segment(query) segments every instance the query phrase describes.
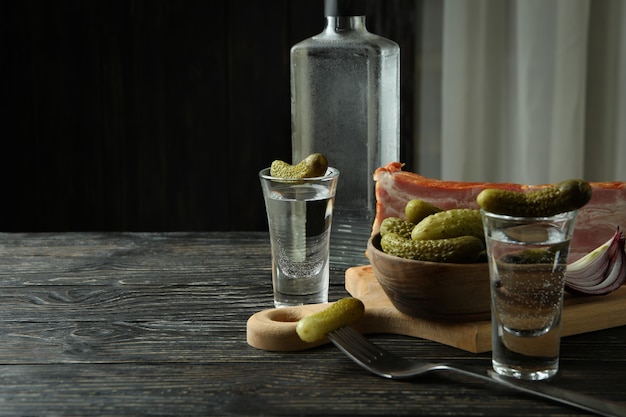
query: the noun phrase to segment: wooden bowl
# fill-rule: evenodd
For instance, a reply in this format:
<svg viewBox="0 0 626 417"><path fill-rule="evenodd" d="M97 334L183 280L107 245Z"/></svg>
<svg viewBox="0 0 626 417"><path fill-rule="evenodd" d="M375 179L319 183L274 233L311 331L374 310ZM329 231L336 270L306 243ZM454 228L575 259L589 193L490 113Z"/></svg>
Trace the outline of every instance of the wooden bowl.
<svg viewBox="0 0 626 417"><path fill-rule="evenodd" d="M380 233L368 240L367 254L372 266L375 276L396 309L403 313L415 317L443 321L474 321L490 319L490 291L488 263L462 264L428 262L405 259L384 253L380 246Z"/></svg>

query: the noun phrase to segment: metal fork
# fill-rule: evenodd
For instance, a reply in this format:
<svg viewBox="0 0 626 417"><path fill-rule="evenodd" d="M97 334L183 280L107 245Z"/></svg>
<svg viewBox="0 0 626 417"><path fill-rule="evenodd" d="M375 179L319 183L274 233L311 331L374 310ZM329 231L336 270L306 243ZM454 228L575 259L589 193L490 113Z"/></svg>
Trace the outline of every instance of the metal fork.
<svg viewBox="0 0 626 417"><path fill-rule="evenodd" d="M328 334L328 338L342 351L362 367L382 377L394 379L407 379L437 371L448 371L480 379L485 381L494 382L512 389L568 405L600 415L612 417L621 416L626 417L626 407L619 404L601 400L582 394L553 386L542 382L517 380L501 376L490 370L486 371L482 369L444 363L431 363L424 361L404 359L376 345L349 327L342 327Z"/></svg>

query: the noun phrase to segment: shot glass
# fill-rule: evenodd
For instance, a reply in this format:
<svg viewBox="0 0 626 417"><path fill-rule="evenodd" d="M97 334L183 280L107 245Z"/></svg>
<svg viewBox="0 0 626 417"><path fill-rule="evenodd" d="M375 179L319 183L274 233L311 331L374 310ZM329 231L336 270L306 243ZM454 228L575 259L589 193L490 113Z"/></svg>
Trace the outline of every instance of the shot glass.
<svg viewBox="0 0 626 417"><path fill-rule="evenodd" d="M562 313L565 273L570 243L573 234L577 210L549 217L513 217L495 214L481 210L485 233L490 272L492 337L492 364L494 371L501 375L528 380L542 380L550 378L558 372Z"/></svg>
<svg viewBox="0 0 626 417"><path fill-rule="evenodd" d="M328 302L329 270L329 253L330 235L334 200L339 174L338 170L332 167L321 177L289 180L270 176L270 168L262 169L259 174L265 202L270 236L272 260L272 280L275 306L279 307L309 304L324 303Z"/></svg>

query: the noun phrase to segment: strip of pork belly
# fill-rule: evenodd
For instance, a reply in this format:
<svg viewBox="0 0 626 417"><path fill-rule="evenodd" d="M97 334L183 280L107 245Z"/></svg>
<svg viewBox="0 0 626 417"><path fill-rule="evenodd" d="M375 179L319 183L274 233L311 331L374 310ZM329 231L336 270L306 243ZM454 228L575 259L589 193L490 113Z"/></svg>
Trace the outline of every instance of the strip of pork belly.
<svg viewBox="0 0 626 417"><path fill-rule="evenodd" d="M403 163L393 162L376 170L374 176L376 183L376 216L372 229L372 234L378 233L382 220L388 217L398 217L405 218L404 209L406 203L412 199L421 199L429 202L442 209L461 208L478 208L476 197L483 189L490 188L506 189L525 192L549 186L551 184L535 185L527 185L508 183L492 183L447 181L427 178L415 173L402 170ZM604 243L613 235L618 225L623 231L626 227L626 182L592 182L592 197L589 203L580 210L577 218L575 232L570 252L570 261L577 259Z"/></svg>

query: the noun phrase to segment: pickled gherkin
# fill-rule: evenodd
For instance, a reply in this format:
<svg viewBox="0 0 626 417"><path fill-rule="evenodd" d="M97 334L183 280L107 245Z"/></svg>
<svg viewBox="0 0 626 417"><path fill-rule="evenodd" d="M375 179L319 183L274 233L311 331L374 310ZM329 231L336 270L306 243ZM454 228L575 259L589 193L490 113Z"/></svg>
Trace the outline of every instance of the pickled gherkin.
<svg viewBox="0 0 626 417"><path fill-rule="evenodd" d="M398 234L390 233L381 237L381 247L385 253L404 258L422 261L456 263L472 263L481 261L484 254L485 247L483 242L480 238L473 236L464 236L452 238L431 240L415 240L404 238Z"/></svg>
<svg viewBox="0 0 626 417"><path fill-rule="evenodd" d="M319 153L315 153L308 156L296 165L291 165L286 162L279 160L273 161L270 168L270 175L273 177L288 179L311 178L324 176L328 167L328 162L325 156Z"/></svg>
<svg viewBox="0 0 626 417"><path fill-rule="evenodd" d="M442 210L430 203L423 200L417 199L411 199L405 206L405 215L407 220L415 224L419 223L422 220L428 216L440 212Z"/></svg>
<svg viewBox="0 0 626 417"><path fill-rule="evenodd" d="M362 301L356 298L348 297L337 301L324 310L300 319L296 327L296 332L301 339L306 342L314 342L323 339L328 333L337 329L343 326L350 325L359 320L364 315L364 305Z"/></svg>
<svg viewBox="0 0 626 417"><path fill-rule="evenodd" d="M525 193L516 191L496 189L486 189L480 192L477 198L478 205L485 210L497 214L507 215L515 217L547 217L581 208L591 199L592 189L588 182L578 179L571 179L546 188Z"/></svg>
<svg viewBox="0 0 626 417"><path fill-rule="evenodd" d="M452 209L450 210L442 211L427 217L417 224L412 231L411 236L412 240L420 240L443 239L464 236L474 236L484 240L484 231L480 211L472 209Z"/></svg>
<svg viewBox="0 0 626 417"><path fill-rule="evenodd" d="M416 224L398 217L389 217L384 219L381 223L380 228L380 233L383 237L385 234L394 233L406 238L410 238L412 231Z"/></svg>

